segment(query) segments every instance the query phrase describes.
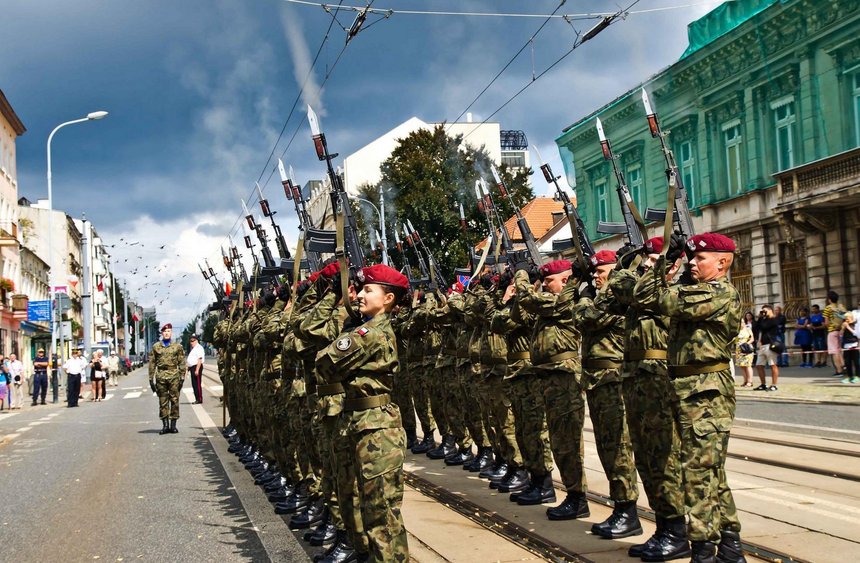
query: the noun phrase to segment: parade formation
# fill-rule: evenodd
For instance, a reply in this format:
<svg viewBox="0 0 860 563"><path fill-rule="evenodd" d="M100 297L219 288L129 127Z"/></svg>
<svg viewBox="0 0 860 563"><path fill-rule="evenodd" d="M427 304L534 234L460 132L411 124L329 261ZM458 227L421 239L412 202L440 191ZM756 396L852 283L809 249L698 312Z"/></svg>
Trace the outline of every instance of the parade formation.
<svg viewBox="0 0 860 563"><path fill-rule="evenodd" d="M494 193L482 180L475 189L491 226L488 241L449 285L426 244L409 222L403 229L423 275L414 277L407 257L401 268L369 263L362 250L357 224L314 111L307 112L318 157L327 164L336 229L323 231L310 223L301 194L280 164L285 191L300 217L301 237L292 257L261 191L262 214L272 219L280 261L269 250L265 231L246 208L246 222L261 244L261 262L248 235L245 242L255 261L249 276L235 247L222 253L230 284L222 285L211 266L200 267L219 299L210 308L221 316L214 338L230 424L224 431L230 447L268 494L276 513L289 515L292 529L308 529L303 539L322 548L315 561L409 561L409 551L401 512L406 450L476 474L520 506L555 504L544 512L551 521L589 517L582 434L587 406L614 510L605 521L592 525L592 534L610 540L644 534L637 512L638 478L657 519L656 533L628 550L628 555L646 561L743 562L740 526L725 472L726 449L736 407L731 362L741 312L739 294L726 278L733 262L734 241L718 233L694 233L681 177L644 90L643 101L652 135L658 139L667 166L668 194L666 210L648 210L648 219L665 219L664 236L646 238L645 224L619 171L615 173L625 224L600 227L627 233L627 243L616 251L594 250L574 205L560 187L556 190L571 224L571 239L555 245L564 258L546 260L537 250L524 217L517 210L517 221L527 245L517 250L492 220ZM153 350L165 432L175 432L169 379L161 365L169 357L169 334ZM611 146L598 119L597 126L605 158L615 163ZM559 504L551 473L557 465L566 494ZM559 186L548 164L541 167L547 181ZM493 166L498 195L509 195Z"/></svg>

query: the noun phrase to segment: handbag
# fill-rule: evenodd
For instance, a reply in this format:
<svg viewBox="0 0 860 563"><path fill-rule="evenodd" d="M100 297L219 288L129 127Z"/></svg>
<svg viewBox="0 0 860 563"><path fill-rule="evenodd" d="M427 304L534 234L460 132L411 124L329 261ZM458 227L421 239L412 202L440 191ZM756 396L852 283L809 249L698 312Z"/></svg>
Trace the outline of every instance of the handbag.
<svg viewBox="0 0 860 563"><path fill-rule="evenodd" d="M749 343L748 342L744 342L739 345L739 349L742 354L751 354L755 351L754 350L753 346Z"/></svg>
<svg viewBox="0 0 860 563"><path fill-rule="evenodd" d="M104 379L105 377L105 371L101 370L95 370L93 378L98 379Z"/></svg>
<svg viewBox="0 0 860 563"><path fill-rule="evenodd" d="M771 343L769 347L770 349L771 350L777 354L782 354L785 350L785 346L783 342L779 341L776 341Z"/></svg>

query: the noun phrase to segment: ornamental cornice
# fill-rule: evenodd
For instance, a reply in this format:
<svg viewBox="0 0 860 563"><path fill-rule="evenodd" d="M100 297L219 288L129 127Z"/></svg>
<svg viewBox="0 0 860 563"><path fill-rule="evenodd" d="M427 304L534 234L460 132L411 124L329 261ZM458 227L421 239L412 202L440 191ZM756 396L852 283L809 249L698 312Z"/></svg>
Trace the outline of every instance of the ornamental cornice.
<svg viewBox="0 0 860 563"><path fill-rule="evenodd" d="M671 139L676 142L681 142L687 140L691 140L696 138L696 132L698 121L698 114L691 114L673 123L668 129Z"/></svg>
<svg viewBox="0 0 860 563"><path fill-rule="evenodd" d="M708 113L711 123L719 125L737 117L743 121L745 115L743 98L744 94L743 90L738 90L726 101L721 104L714 107Z"/></svg>
<svg viewBox="0 0 860 563"><path fill-rule="evenodd" d="M621 162L626 166L630 164L640 163L642 161L644 152L645 141L641 139L637 139L626 144L620 152Z"/></svg>
<svg viewBox="0 0 860 563"><path fill-rule="evenodd" d="M799 66L795 64L786 68L781 74L771 77L764 83L753 89L752 93L753 97L753 102L756 104L770 100L774 100L792 94L797 94L799 87Z"/></svg>

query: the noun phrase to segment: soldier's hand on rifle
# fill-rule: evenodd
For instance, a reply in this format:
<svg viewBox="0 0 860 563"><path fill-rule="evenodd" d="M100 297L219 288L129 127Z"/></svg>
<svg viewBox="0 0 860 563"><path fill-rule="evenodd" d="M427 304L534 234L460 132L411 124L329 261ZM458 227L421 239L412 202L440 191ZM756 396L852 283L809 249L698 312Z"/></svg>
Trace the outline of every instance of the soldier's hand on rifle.
<svg viewBox="0 0 860 563"><path fill-rule="evenodd" d="M291 294L291 288L289 284L285 283L278 288L277 297L284 302L288 302L290 298Z"/></svg>
<svg viewBox="0 0 860 563"><path fill-rule="evenodd" d="M589 299L593 300L596 296L596 290L592 284L589 282L579 289L578 294L578 299Z"/></svg>
<svg viewBox="0 0 860 563"><path fill-rule="evenodd" d="M516 288L514 284L507 285L507 287L503 296L501 300L503 304L508 302L516 293Z"/></svg>
<svg viewBox="0 0 860 563"><path fill-rule="evenodd" d="M618 262L615 269L628 269L641 249L628 242L627 241L617 252Z"/></svg>
<svg viewBox="0 0 860 563"><path fill-rule="evenodd" d="M670 245L666 255L668 263L673 263L683 256L685 248L686 240L681 234L673 233L670 238Z"/></svg>
<svg viewBox="0 0 860 563"><path fill-rule="evenodd" d="M150 381L149 381L152 392L154 393L156 392L156 388L155 381L150 379Z"/></svg>
<svg viewBox="0 0 860 563"><path fill-rule="evenodd" d="M330 277L330 284L332 292L334 293L339 301L341 300L343 296L342 292L341 275L339 271Z"/></svg>

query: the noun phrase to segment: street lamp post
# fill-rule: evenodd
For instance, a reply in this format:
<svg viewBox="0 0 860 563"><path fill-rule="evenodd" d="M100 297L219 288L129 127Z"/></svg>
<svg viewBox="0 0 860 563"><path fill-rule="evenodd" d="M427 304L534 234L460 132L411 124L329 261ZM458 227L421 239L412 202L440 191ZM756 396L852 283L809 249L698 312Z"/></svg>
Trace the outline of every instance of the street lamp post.
<svg viewBox="0 0 860 563"><path fill-rule="evenodd" d="M108 115L108 111L98 111L89 113L86 117L65 122L58 125L51 132L47 140L47 177L48 199L48 223L49 231L48 235L49 269L49 280L50 284L49 293L52 305L53 305L55 297L54 289L56 281L54 278L56 273L54 266L53 241L53 210L52 187L51 143L54 136L61 128L70 125L95 120L100 120ZM52 364L55 352L54 323L52 316L51 327L51 340L49 357ZM62 324L62 311L58 309L58 320ZM62 355L63 345L62 340L59 344Z"/></svg>
<svg viewBox="0 0 860 563"><path fill-rule="evenodd" d="M380 205L382 206L382 210L370 201L364 198L356 197L355 199L361 202L363 202L371 206L376 213L380 226L380 241L382 245L382 260L383 264L387 265L389 264L389 260L387 248L387 242L384 219L384 201L382 197L382 191L380 187Z"/></svg>

